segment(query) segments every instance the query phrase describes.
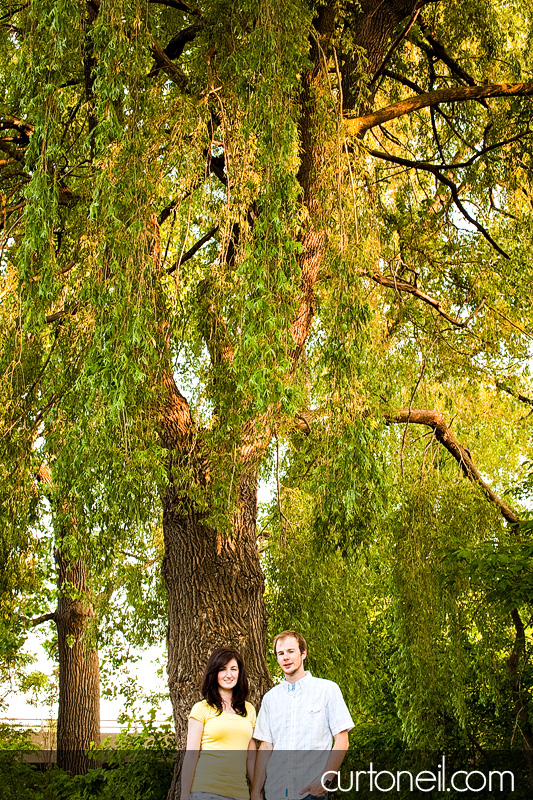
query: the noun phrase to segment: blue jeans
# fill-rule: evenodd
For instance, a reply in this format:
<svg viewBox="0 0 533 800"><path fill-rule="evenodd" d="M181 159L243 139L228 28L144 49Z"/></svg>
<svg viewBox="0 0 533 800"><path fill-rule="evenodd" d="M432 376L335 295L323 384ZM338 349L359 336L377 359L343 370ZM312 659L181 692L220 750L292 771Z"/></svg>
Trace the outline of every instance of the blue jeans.
<svg viewBox="0 0 533 800"><path fill-rule="evenodd" d="M236 800L233 798L214 794L205 792L194 792L190 794L190 800Z"/></svg>

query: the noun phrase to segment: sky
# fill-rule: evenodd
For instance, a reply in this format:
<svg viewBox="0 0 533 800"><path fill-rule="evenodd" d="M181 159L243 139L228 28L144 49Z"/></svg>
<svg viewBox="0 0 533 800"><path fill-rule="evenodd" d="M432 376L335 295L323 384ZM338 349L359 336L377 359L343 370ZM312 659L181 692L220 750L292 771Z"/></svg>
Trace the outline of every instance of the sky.
<svg viewBox="0 0 533 800"><path fill-rule="evenodd" d="M165 675L161 678L157 674L160 665L157 661L164 664L166 658L165 649L162 645L160 648L153 647L143 652L139 661L129 666L129 672L132 679L137 679L143 694L153 692L166 692ZM43 699L36 705L27 702L27 698L20 694L13 693L8 699L8 707L2 714L3 719L13 719L25 721L43 720L57 717L57 701L51 705ZM31 671L40 671L48 675L53 674L54 664L47 655L37 635L31 635L26 642L25 651L34 655L37 659L31 666ZM101 698L100 715L103 722L115 722L124 709L125 699L122 695L114 699ZM170 700L166 699L158 710L156 716L156 720L166 720L172 713ZM146 716L151 708L150 704L140 702L135 712L135 718Z"/></svg>

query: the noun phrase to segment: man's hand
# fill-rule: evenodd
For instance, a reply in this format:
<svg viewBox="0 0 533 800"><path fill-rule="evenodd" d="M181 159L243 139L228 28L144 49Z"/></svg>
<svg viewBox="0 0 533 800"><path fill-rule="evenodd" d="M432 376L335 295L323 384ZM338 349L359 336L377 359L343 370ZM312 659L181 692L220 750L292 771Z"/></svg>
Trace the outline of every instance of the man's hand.
<svg viewBox="0 0 533 800"><path fill-rule="evenodd" d="M327 791L323 785L320 777L309 784L301 790L301 794L305 795L309 794L315 797L322 797L326 795Z"/></svg>
<svg viewBox="0 0 533 800"><path fill-rule="evenodd" d="M322 797L326 795L327 791L324 787L322 779L336 773L340 766L345 756L349 744L348 729L334 735L334 743L327 762L323 775L313 781L302 789L302 794L310 794L316 797Z"/></svg>

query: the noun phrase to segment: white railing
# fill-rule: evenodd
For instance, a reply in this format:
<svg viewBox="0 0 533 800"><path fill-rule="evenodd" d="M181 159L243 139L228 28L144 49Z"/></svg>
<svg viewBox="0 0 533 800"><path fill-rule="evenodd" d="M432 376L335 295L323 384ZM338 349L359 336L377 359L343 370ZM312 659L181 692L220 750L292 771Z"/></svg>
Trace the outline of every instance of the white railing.
<svg viewBox="0 0 533 800"><path fill-rule="evenodd" d="M55 737L57 726L57 719L53 718L0 718L0 724L6 724L14 728L30 731L33 733L33 738L38 740L39 745L52 749L55 744ZM102 741L106 738L111 737L113 738L119 733L127 728L128 724L124 723L120 723L116 720L100 720L100 732ZM138 720L130 723L130 729L140 731L143 727L143 722ZM168 724L168 720L155 720L151 723L153 727L161 727Z"/></svg>

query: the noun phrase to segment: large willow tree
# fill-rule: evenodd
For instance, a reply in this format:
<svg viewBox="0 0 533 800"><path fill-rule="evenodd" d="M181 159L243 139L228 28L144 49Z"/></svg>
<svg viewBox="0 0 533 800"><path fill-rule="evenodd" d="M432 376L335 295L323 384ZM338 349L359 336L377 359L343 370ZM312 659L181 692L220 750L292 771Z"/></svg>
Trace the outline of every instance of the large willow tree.
<svg viewBox="0 0 533 800"><path fill-rule="evenodd" d="M12 459L36 452L51 463L55 490L80 530L102 531L106 509L117 508L126 520L138 514L144 491L160 493L165 543L163 571L168 597L168 674L177 732L181 738L205 658L215 645L230 643L244 651L256 699L271 685L265 659L266 614L256 536L258 479L272 449L295 427L308 432L334 418L337 449L318 489L342 513L336 494L351 464L364 463L363 474L372 475L372 418L409 422L425 377L442 388L424 397L444 412L456 381L498 381L517 393L526 362L531 303L522 281L529 264L532 201L530 123L531 73L528 4L400 0L203 2L198 5L179 0L18 3L2 0L1 139L4 246L2 269L12 310L8 325L11 357L3 378L11 406L6 426L18 436L7 452ZM373 513L367 491L350 497L362 515ZM31 352L32 369L21 368Z"/></svg>

